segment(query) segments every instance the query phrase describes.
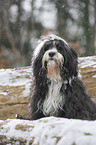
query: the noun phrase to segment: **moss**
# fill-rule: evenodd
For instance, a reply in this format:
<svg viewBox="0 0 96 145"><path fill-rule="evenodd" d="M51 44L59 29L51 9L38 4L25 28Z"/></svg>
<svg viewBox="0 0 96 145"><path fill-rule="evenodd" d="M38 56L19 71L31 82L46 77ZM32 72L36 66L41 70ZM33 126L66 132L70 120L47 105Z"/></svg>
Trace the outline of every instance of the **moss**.
<svg viewBox="0 0 96 145"><path fill-rule="evenodd" d="M53 138L56 138L56 144L60 141L61 137L53 136Z"/></svg>
<svg viewBox="0 0 96 145"><path fill-rule="evenodd" d="M35 138L33 136L31 140L29 140L29 145L32 145L34 141Z"/></svg>
<svg viewBox="0 0 96 145"><path fill-rule="evenodd" d="M15 129L17 130L26 131L30 128L34 128L34 126L30 126L26 124L26 125L19 124L17 125L16 125Z"/></svg>
<svg viewBox="0 0 96 145"><path fill-rule="evenodd" d="M33 145L34 140L35 138L33 136L31 140L29 140L29 145ZM38 143L34 144L35 145L39 145L39 141Z"/></svg>
<svg viewBox="0 0 96 145"><path fill-rule="evenodd" d="M2 135L0 135L0 145L13 144L17 144L18 141L20 145L26 145L27 140L26 142L26 140L22 138L17 138L19 139L11 138L9 140L6 136Z"/></svg>
<svg viewBox="0 0 96 145"><path fill-rule="evenodd" d="M92 136L91 135L93 134L89 133L84 133L84 135Z"/></svg>
<svg viewBox="0 0 96 145"><path fill-rule="evenodd" d="M21 143L19 144L24 143L22 144L26 143L26 140L21 137L20 138L19 136L18 141Z"/></svg>
<svg viewBox="0 0 96 145"><path fill-rule="evenodd" d="M60 141L61 137L56 137L57 141L56 139L56 144Z"/></svg>

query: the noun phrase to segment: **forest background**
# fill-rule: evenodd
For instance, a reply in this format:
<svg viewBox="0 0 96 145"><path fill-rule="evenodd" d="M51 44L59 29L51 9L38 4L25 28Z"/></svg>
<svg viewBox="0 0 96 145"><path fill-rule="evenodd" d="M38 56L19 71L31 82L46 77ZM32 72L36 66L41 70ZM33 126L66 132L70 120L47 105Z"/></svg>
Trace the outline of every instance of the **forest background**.
<svg viewBox="0 0 96 145"><path fill-rule="evenodd" d="M45 35L52 32L58 35L63 38L68 42L69 42L74 49L76 49L78 56L89 56L96 55L96 0L0 0L0 68L18 67L23 66L27 66L31 64L31 59L33 50L34 50L37 45L37 42L41 35Z"/></svg>

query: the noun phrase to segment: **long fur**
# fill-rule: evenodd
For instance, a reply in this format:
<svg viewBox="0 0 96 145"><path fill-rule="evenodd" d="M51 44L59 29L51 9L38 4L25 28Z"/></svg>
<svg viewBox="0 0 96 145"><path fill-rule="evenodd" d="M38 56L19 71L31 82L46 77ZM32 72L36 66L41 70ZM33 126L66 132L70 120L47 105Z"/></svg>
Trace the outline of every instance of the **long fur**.
<svg viewBox="0 0 96 145"><path fill-rule="evenodd" d="M78 79L78 66L77 55L76 53L66 41L59 37L55 35L49 35L51 36L44 37L34 52L32 61L33 75L34 79L34 83L32 87L31 97L30 98L29 111L29 115L30 119L38 119L42 117L51 116L61 117L68 118L82 119L95 120L96 118L96 104L90 97L86 91L86 90L81 80Z"/></svg>

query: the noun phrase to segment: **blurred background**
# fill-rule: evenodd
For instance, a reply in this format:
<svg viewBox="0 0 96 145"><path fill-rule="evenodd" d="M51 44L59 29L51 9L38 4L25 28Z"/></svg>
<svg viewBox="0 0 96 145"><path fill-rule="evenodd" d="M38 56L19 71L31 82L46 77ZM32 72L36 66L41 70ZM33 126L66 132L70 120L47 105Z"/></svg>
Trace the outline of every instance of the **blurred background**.
<svg viewBox="0 0 96 145"><path fill-rule="evenodd" d="M42 0L0 0L0 68L7 68L12 67L27 66L31 64L31 59L33 50L34 50L37 45L37 42L41 35L45 35L52 32L58 35L63 38L68 42L70 43L72 47L76 50L79 56L86 56L95 55L96 53L96 0Z"/></svg>

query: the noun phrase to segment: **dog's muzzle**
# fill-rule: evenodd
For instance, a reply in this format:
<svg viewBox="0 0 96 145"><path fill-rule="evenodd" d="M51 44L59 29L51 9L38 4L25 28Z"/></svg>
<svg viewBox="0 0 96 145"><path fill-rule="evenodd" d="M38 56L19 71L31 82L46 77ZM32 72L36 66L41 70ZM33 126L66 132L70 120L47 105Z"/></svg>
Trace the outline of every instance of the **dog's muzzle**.
<svg viewBox="0 0 96 145"><path fill-rule="evenodd" d="M58 77L56 76L60 75L60 70L64 62L64 56L63 58L62 54L60 54L54 47L53 49L47 50L44 54L42 61L42 67L46 69L47 69L47 76L48 78L53 77Z"/></svg>

